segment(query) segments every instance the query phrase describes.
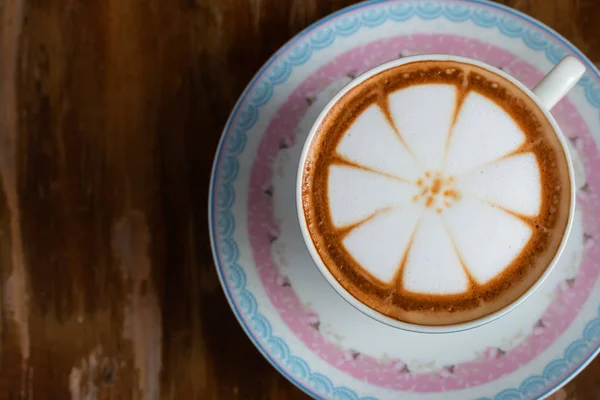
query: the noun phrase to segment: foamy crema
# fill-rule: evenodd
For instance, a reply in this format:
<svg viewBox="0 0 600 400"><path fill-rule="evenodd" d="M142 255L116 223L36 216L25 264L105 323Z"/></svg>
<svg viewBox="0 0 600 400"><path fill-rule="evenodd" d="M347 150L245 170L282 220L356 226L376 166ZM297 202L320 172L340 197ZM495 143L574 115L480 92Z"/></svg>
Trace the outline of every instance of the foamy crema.
<svg viewBox="0 0 600 400"><path fill-rule="evenodd" d="M429 325L453 324L468 321L492 313L517 299L542 275L557 251L567 225L571 194L567 160L553 128L535 102L508 80L477 66L450 61L424 61L399 66L373 76L345 94L324 119L310 146L302 177L303 211L312 240L321 259L340 284L355 297L373 309L401 321Z"/></svg>

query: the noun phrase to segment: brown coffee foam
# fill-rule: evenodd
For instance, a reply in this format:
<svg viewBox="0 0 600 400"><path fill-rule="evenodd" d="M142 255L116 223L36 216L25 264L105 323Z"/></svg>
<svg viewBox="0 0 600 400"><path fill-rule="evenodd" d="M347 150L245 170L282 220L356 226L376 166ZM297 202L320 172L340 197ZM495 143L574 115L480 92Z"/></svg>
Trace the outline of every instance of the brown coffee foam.
<svg viewBox="0 0 600 400"><path fill-rule="evenodd" d="M444 325L469 321L494 312L513 302L531 287L545 271L557 251L566 228L571 201L570 181L566 157L549 121L531 99L511 82L502 77L476 66L449 61L411 63L388 70L372 77L348 92L328 113L311 143L302 178L303 209L309 231L318 254L338 282L360 301L386 315L402 321L426 325ZM402 287L403 268L410 246L406 250L392 283L384 283L368 273L344 248L342 241L345 236L364 221L347 227L335 228L330 214L327 195L329 166L333 164L353 165L337 154L335 149L346 131L361 113L374 103L380 107L402 140L401 133L396 129L388 107L388 95L397 90L425 83L432 84L441 83L458 85L454 123L459 107L469 91L475 91L493 101L511 115L527 137L522 146L509 155L533 153L538 161L542 191L542 201L540 214L532 217L508 211L532 228L532 236L522 251L502 273L483 285L479 284L469 275L469 289L466 293L447 295L412 293Z"/></svg>

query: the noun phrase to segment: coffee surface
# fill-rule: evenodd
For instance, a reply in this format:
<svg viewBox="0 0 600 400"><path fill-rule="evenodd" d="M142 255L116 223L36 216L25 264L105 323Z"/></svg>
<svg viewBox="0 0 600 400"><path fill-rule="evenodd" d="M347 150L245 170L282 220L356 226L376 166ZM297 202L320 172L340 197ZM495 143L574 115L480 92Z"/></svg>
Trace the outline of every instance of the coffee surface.
<svg viewBox="0 0 600 400"><path fill-rule="evenodd" d="M572 198L566 157L550 123L534 102L510 81L480 67L453 61L426 61L400 65L369 78L346 93L325 117L310 145L302 173L302 206L308 230L318 254L332 274L349 293L371 308L398 320L425 325L443 325L464 322L489 314L515 301L543 274L559 248L566 227Z"/></svg>

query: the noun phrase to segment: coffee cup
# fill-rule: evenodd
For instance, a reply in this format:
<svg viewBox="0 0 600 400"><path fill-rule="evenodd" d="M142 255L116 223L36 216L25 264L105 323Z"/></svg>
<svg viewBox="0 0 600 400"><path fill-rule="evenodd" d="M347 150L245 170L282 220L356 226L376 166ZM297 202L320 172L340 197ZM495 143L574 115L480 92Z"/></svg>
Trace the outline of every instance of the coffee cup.
<svg viewBox="0 0 600 400"><path fill-rule="evenodd" d="M318 269L337 293L358 310L376 320L396 328L425 333L447 333L470 329L491 322L514 309L538 289L557 263L571 230L575 206L575 185L572 163L567 143L549 110L572 88L585 72L585 67L572 56L565 57L532 91L504 71L476 60L450 55L418 55L395 60L374 68L357 77L332 98L316 120L306 140L300 160L297 181L297 210L304 241Z"/></svg>

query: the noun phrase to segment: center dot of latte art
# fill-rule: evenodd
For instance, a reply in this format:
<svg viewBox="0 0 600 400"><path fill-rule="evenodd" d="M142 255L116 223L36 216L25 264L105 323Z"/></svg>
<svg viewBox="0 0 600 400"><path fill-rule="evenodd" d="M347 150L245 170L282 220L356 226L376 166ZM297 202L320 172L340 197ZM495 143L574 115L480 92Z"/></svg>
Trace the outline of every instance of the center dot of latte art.
<svg viewBox="0 0 600 400"><path fill-rule="evenodd" d="M425 207L435 209L438 214L441 214L445 209L450 207L460 200L461 196L460 192L454 187L454 177L450 176L444 176L440 171L427 171L424 175L415 182L420 191L413 198L413 202L423 202Z"/></svg>

